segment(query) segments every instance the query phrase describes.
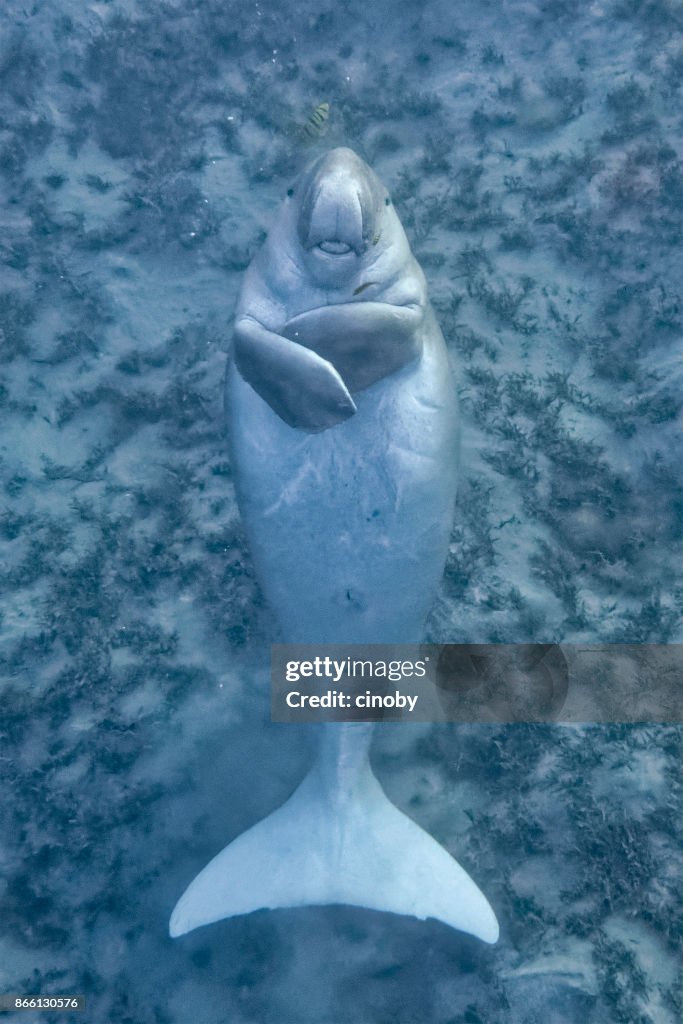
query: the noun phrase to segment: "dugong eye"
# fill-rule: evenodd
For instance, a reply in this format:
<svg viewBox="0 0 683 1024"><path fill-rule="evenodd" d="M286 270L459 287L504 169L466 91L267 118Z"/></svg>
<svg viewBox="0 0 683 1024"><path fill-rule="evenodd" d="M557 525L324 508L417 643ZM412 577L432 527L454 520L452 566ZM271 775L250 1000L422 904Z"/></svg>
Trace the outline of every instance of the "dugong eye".
<svg viewBox="0 0 683 1024"><path fill-rule="evenodd" d="M290 197L294 194L294 190L293 188L289 188L286 193L288 197Z"/></svg>
<svg viewBox="0 0 683 1024"><path fill-rule="evenodd" d="M391 201L389 197L387 196L384 201L386 206L389 206L391 203Z"/></svg>

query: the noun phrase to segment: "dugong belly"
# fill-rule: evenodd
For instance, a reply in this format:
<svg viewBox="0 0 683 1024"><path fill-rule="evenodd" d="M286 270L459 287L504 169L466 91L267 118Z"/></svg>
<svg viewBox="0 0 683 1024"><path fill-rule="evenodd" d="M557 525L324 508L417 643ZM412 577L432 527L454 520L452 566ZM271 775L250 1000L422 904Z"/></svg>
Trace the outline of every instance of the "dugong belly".
<svg viewBox="0 0 683 1024"><path fill-rule="evenodd" d="M357 412L350 419L318 434L305 433L284 423L231 365L226 381L226 407L238 499L258 577L287 642L312 643L328 642L391 643L419 641L443 569L452 525L457 469L457 400L442 334L430 308L424 321L424 344L421 357L356 395Z"/></svg>

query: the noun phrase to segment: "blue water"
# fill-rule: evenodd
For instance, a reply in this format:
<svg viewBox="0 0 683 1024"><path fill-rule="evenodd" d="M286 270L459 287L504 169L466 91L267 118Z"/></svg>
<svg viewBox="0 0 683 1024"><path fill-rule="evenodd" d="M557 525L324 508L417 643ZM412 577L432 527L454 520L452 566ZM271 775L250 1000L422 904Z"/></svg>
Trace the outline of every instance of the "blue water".
<svg viewBox="0 0 683 1024"><path fill-rule="evenodd" d="M437 924L340 907L266 913L229 921L171 942L167 916L187 882L225 843L281 802L301 779L311 755L308 733L268 723L267 654L275 626L256 583L234 497L222 415L222 382L239 284L293 175L321 150L341 143L353 147L386 182L418 259L457 369L463 418L462 482L445 579L427 630L436 642L681 642L683 300L681 296L683 15L677 0L337 3L123 2L7 2L0 45L0 488L2 621L0 739L0 992L86 994L88 1021L122 1024L312 1024L606 1022L673 1024L683 1018L680 726L424 726L379 729L373 757L377 773L392 799L452 851L490 897L502 924L499 944L489 948ZM322 101L331 105L325 134L309 138L301 128ZM54 1021L65 1017L26 1013L4 1019Z"/></svg>

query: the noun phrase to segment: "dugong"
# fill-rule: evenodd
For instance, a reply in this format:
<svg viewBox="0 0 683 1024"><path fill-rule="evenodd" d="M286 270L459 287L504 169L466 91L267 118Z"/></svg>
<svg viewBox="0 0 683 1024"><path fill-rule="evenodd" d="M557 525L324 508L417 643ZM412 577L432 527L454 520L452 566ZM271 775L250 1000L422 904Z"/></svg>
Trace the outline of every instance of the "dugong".
<svg viewBox="0 0 683 1024"><path fill-rule="evenodd" d="M446 347L428 298L424 275L414 257L387 190L369 167L349 148L335 148L316 160L290 188L266 241L247 270L236 312L233 353L226 379L226 407L237 495L259 581L288 643L418 643L445 563L453 516L457 469L457 400ZM372 726L367 723L322 724L319 754L312 770L284 805L229 844L192 882L173 910L169 929L173 937L220 919L261 909L340 903L439 920L491 943L499 937L497 919L481 891L445 849L389 802L371 769L368 755Z"/></svg>

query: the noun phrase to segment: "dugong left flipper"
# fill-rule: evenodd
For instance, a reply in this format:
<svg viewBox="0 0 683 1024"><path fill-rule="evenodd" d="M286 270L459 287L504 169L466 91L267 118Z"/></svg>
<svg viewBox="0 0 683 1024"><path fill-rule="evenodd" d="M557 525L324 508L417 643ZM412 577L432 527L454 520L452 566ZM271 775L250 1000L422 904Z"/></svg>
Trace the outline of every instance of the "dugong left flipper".
<svg viewBox="0 0 683 1024"><path fill-rule="evenodd" d="M285 337L316 351L319 355L332 361L351 393L361 391L399 369L420 355L421 339L419 329L425 312L418 304L401 306L384 302L365 301L324 306L302 313L288 321L283 330Z"/></svg>

